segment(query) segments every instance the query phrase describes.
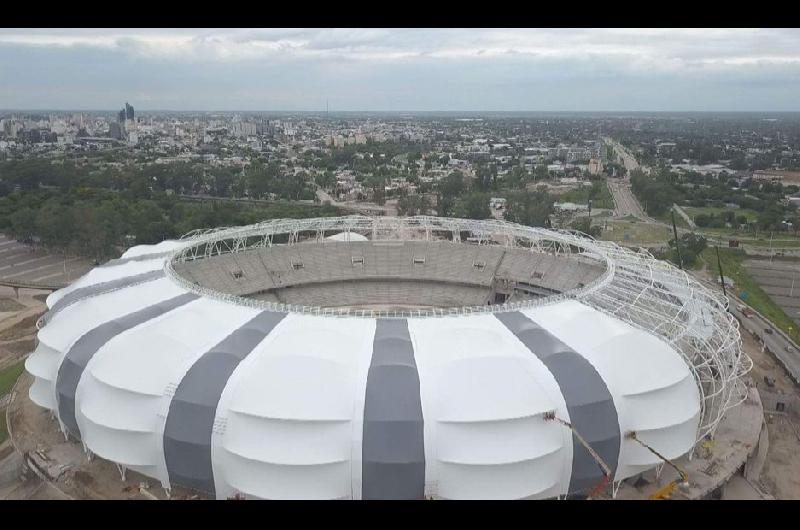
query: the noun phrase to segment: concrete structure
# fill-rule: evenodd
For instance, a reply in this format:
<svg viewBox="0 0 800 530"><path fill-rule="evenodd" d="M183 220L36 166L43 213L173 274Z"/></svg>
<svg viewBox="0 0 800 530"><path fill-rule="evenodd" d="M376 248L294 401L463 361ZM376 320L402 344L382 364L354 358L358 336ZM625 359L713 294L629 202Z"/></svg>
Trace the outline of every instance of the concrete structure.
<svg viewBox="0 0 800 530"><path fill-rule="evenodd" d="M739 347L738 328L720 300L684 273L647 255L573 234L499 222L430 218L353 217L274 221L246 227L195 232L180 241L137 247L48 298L36 349L25 364L34 379L29 398L55 413L64 434L80 440L87 452L160 481L166 489L179 484L215 497L283 498L548 498L585 493L608 478L616 483L662 464L660 458L629 438L630 431L668 458L678 458L715 430L727 410L746 399L741 378L751 364ZM369 234L366 242L348 234Z"/></svg>

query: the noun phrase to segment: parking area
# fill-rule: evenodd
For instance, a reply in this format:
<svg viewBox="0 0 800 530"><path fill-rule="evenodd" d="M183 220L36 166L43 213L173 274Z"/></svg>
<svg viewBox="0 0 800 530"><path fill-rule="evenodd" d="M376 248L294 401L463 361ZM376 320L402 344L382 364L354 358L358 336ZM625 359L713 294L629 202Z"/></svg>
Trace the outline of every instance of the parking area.
<svg viewBox="0 0 800 530"><path fill-rule="evenodd" d="M757 259L750 259L743 262L750 274L767 294L785 311L787 315L800 325L800 261Z"/></svg>
<svg viewBox="0 0 800 530"><path fill-rule="evenodd" d="M43 249L25 245L0 233L0 282L60 287L66 286L87 272L94 266L94 262L85 258L69 257L65 260L64 256L48 252Z"/></svg>

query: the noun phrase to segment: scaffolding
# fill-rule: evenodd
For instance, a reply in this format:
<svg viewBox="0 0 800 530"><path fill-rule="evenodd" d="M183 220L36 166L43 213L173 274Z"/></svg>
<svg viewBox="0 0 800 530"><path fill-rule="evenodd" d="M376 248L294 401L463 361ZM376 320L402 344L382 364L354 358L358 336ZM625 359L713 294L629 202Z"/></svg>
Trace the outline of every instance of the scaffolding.
<svg viewBox="0 0 800 530"><path fill-rule="evenodd" d="M333 317L378 318L422 318L516 311L566 300L575 300L659 337L680 353L692 372L701 396L701 420L697 434L697 441L713 435L725 411L743 402L747 395L743 377L752 367L752 362L742 351L738 322L727 310L727 300L705 287L682 270L655 258L643 248L636 251L605 241L599 241L575 231L546 229L493 220L453 219L427 216L405 217L346 216L308 219L278 219L247 226L192 231L181 239L186 243L165 261L165 273L185 289L199 295L245 306L282 312L293 312ZM537 298L509 301L505 304L390 311L285 304L239 296L199 285L176 271L176 265L217 256L282 245L292 246L305 242L322 242L327 236L343 232L365 234L373 241L424 240L445 240L460 244L493 245L517 248L602 266L605 271L587 284L567 291Z"/></svg>

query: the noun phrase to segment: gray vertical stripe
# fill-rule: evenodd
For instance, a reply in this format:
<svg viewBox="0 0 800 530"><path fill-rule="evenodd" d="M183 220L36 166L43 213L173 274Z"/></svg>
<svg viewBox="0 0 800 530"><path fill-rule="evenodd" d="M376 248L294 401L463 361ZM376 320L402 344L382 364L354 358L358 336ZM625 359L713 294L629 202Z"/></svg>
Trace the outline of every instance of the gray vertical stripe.
<svg viewBox="0 0 800 530"><path fill-rule="evenodd" d="M95 353L109 341L116 336L122 333L198 298L194 293L186 293L172 298L104 323L88 332L79 338L67 353L59 368L56 383L56 396L60 420L67 428L69 433L80 438L80 433L75 414L75 394L83 372Z"/></svg>
<svg viewBox="0 0 800 530"><path fill-rule="evenodd" d="M119 278L106 282L99 283L76 289L68 293L56 302L50 310L44 315L44 322L48 322L63 309L83 299L95 296L134 285L151 281L164 277L164 271L159 269L135 275Z"/></svg>
<svg viewBox="0 0 800 530"><path fill-rule="evenodd" d="M231 375L240 362L263 340L286 315L282 313L264 311L237 329L198 359L187 372L178 386L169 407L164 434L164 453L170 482L214 495L215 489L211 456L212 431L219 401Z"/></svg>
<svg viewBox="0 0 800 530"><path fill-rule="evenodd" d="M362 455L362 499L423 499L425 491L425 463L422 408L420 394L420 383L412 345L406 320L378 319L373 345L373 352L367 380L364 413Z"/></svg>
<svg viewBox="0 0 800 530"><path fill-rule="evenodd" d="M612 479L617 467L620 448L620 431L617 412L611 395L604 381L591 364L581 355L520 312L495 313L496 318L521 340L528 349L538 357L553 375L563 394L572 425L600 456L612 470ZM573 434L573 457L569 493L581 492L593 487L603 476L602 470L591 455Z"/></svg>
<svg viewBox="0 0 800 530"><path fill-rule="evenodd" d="M126 263L133 262L152 260L165 257L171 254L174 251L166 251L168 252L153 253L140 255L132 257L124 258L119 258L110 260L103 264L99 267L107 267L121 265Z"/></svg>

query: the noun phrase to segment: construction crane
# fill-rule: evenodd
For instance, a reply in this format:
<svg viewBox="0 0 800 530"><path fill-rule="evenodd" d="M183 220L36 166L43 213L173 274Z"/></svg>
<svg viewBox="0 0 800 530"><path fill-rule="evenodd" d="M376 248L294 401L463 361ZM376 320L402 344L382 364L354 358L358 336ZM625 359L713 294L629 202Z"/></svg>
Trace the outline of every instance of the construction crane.
<svg viewBox="0 0 800 530"><path fill-rule="evenodd" d="M631 431L625 436L637 442L672 467L678 472L680 478L670 482L649 496L649 500L662 500L667 499L678 484L684 483L688 483L688 474L673 462L662 455L653 448L638 438L635 431Z"/></svg>
<svg viewBox="0 0 800 530"><path fill-rule="evenodd" d="M600 481L592 487L587 495L587 500L591 500L596 495L614 478L610 468L601 457L571 423L557 417L554 411L544 413L544 420L556 421L569 428L575 437L594 459L603 472L603 476Z"/></svg>

